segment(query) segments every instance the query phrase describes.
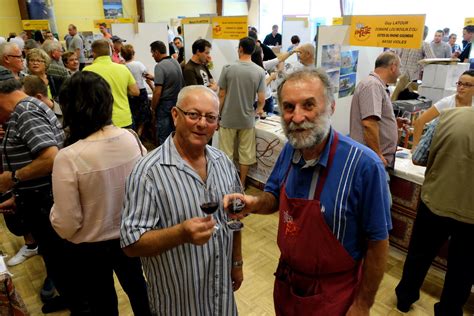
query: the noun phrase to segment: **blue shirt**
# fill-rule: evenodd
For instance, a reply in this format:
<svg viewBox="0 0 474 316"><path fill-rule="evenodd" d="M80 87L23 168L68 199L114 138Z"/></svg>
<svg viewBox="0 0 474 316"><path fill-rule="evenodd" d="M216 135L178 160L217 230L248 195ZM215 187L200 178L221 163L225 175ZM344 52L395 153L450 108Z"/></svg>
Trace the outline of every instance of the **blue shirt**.
<svg viewBox="0 0 474 316"><path fill-rule="evenodd" d="M357 260L364 256L366 245L366 240L374 241L388 239L388 231L392 228L390 208L390 198L385 169L381 161L373 151L349 138L339 134L339 142L336 149L335 156L321 195L321 202L325 220L335 236L353 258ZM335 133L331 130L329 140L318 161L315 165L306 163L302 157L296 163L292 160L296 151L288 142L284 147L267 182L264 190L273 194L278 200L280 195L280 188L283 182L290 163L292 164L286 183L286 193L289 198L297 198L312 199L314 194L318 179L319 171L328 165L329 151Z"/></svg>

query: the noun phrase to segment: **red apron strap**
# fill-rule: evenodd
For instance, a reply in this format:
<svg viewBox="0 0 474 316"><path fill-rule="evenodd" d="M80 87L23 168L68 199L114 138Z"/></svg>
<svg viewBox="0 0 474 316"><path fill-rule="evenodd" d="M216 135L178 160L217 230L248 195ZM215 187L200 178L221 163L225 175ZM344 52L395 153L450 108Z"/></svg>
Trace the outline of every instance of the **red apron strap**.
<svg viewBox="0 0 474 316"><path fill-rule="evenodd" d="M315 192L314 199L319 201L320 200L320 196L327 178L330 169L334 158L339 139L338 134L335 130L333 135L334 135L330 149L327 166L325 167L319 177Z"/></svg>

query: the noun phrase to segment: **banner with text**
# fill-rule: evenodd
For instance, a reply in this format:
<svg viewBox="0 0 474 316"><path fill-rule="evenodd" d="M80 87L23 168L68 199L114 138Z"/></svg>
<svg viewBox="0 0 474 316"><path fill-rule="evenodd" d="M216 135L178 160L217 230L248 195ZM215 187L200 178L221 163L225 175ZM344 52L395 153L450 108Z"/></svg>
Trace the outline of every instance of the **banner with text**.
<svg viewBox="0 0 474 316"><path fill-rule="evenodd" d="M406 15L394 16L352 16L349 32L350 36L350 45L357 46L383 47L398 48L420 48L422 44L425 19L425 15Z"/></svg>
<svg viewBox="0 0 474 316"><path fill-rule="evenodd" d="M464 26L473 25L474 25L474 17L470 17L472 18L465 18Z"/></svg>
<svg viewBox="0 0 474 316"><path fill-rule="evenodd" d="M95 28L99 28L99 25L103 23L105 23L107 28L111 28L111 24L116 24L123 23L125 24L130 23L134 23L134 19L132 18L118 18L116 19L104 19L94 20L94 26Z"/></svg>
<svg viewBox="0 0 474 316"><path fill-rule="evenodd" d="M332 25L343 25L343 17L333 17L332 20Z"/></svg>
<svg viewBox="0 0 474 316"><path fill-rule="evenodd" d="M49 20L22 20L22 24L23 30L49 30Z"/></svg>
<svg viewBox="0 0 474 316"><path fill-rule="evenodd" d="M248 16L237 16L235 17L212 17L212 21L213 39L231 39L238 40L244 37L248 36Z"/></svg>
<svg viewBox="0 0 474 316"><path fill-rule="evenodd" d="M188 18L183 18L181 21L182 24L210 24L211 22L211 21L210 17L192 17Z"/></svg>

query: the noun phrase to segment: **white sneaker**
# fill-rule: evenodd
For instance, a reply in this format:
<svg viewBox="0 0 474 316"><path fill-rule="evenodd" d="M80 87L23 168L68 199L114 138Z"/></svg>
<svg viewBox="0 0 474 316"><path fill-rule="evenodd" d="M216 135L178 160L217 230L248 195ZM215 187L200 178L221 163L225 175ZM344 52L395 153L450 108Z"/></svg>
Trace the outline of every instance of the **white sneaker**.
<svg viewBox="0 0 474 316"><path fill-rule="evenodd" d="M26 244L22 247L21 247L17 254L7 261L7 265L10 266L14 266L19 264L23 262L27 259L38 254L38 246L34 249L28 249Z"/></svg>

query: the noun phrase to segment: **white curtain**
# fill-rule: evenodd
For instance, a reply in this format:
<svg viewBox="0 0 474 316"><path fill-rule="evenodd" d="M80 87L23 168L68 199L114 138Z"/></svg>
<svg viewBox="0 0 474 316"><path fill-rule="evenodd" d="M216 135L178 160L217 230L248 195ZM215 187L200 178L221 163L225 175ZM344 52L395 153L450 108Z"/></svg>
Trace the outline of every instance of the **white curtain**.
<svg viewBox="0 0 474 316"><path fill-rule="evenodd" d="M353 13L354 1L356 0L340 0L340 2L341 16L348 15L352 15Z"/></svg>

